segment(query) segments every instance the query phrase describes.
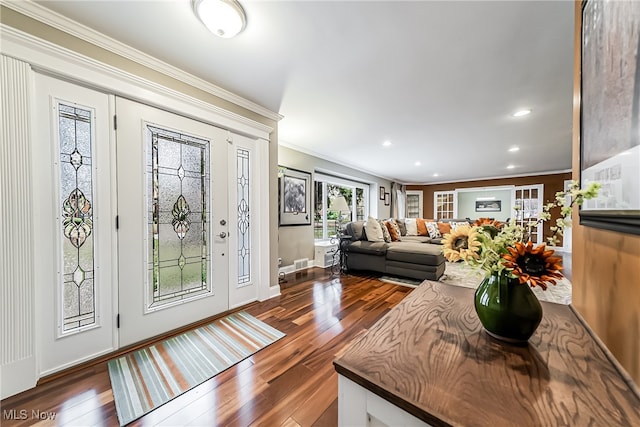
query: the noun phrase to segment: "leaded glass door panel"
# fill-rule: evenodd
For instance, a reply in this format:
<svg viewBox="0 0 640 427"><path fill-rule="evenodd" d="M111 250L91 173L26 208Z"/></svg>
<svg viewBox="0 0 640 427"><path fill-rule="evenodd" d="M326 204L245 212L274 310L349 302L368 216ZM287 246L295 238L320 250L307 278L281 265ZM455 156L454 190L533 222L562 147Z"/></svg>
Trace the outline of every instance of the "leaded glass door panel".
<svg viewBox="0 0 640 427"><path fill-rule="evenodd" d="M229 285L229 295L230 307L236 307L256 300L258 295L257 287L258 279L257 262L259 255L257 240L257 230L259 226L259 216L251 214L258 211L257 175L256 170L258 162L255 141L244 136L232 134L229 152L229 215L230 229L233 234L229 236L229 260L230 264Z"/></svg>
<svg viewBox="0 0 640 427"><path fill-rule="evenodd" d="M113 142L110 138L111 96L36 73L35 78L35 116L33 158L35 225L34 232L37 239L34 256L37 260L35 274L39 346L39 375L44 376L112 351L117 347L114 335L115 270L112 257L115 247L113 224L114 210L112 200L113 186L111 172Z"/></svg>
<svg viewBox="0 0 640 427"><path fill-rule="evenodd" d="M228 141L227 132L219 128L125 99L116 98L117 124L118 215L120 346L128 345L197 321L229 309L229 276L227 176Z"/></svg>

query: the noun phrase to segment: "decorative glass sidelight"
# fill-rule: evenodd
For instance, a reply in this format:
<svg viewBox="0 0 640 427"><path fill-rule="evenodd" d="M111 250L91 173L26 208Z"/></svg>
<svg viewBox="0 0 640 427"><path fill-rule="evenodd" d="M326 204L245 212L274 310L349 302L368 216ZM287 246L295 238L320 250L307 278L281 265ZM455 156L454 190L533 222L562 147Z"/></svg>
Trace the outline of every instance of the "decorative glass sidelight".
<svg viewBox="0 0 640 427"><path fill-rule="evenodd" d="M249 285L251 280L250 261L251 244L250 233L250 199L249 195L250 177L249 173L250 167L249 151L244 149L237 149L237 197L238 231L238 287Z"/></svg>
<svg viewBox="0 0 640 427"><path fill-rule="evenodd" d="M58 117L60 164L60 188L61 230L62 234L61 245L63 267L62 276L62 332L70 332L96 323L96 293L94 279L94 235L92 202L93 198L92 139L94 124L92 110L58 102Z"/></svg>
<svg viewBox="0 0 640 427"><path fill-rule="evenodd" d="M148 289L149 299L148 308L154 308L207 293L211 290L208 280L209 259L207 243L207 225L209 221L209 141L177 132L147 125L148 148L147 159L147 177L149 233L149 272Z"/></svg>

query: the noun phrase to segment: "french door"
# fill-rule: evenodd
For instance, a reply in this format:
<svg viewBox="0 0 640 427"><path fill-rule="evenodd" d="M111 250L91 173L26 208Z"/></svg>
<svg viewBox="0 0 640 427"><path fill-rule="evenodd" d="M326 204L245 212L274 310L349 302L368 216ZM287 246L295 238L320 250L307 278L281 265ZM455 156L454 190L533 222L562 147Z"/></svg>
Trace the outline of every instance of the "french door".
<svg viewBox="0 0 640 427"><path fill-rule="evenodd" d="M229 223L228 197L228 132L204 123L121 98L116 98L117 141L119 296L119 345L125 346L227 310L229 306L229 249L228 245Z"/></svg>
<svg viewBox="0 0 640 427"><path fill-rule="evenodd" d="M530 228L529 223L536 221L543 208L543 190L544 188L542 184L537 185L523 186L515 186L513 199L514 201L513 209L515 222L528 230L529 238L535 245L543 242L543 232L542 223Z"/></svg>

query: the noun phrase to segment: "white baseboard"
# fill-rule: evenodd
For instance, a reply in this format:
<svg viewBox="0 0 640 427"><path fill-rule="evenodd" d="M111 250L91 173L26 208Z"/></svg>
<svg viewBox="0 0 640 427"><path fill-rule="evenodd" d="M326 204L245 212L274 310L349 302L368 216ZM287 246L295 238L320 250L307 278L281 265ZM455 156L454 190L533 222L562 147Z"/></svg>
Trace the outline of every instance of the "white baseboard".
<svg viewBox="0 0 640 427"><path fill-rule="evenodd" d="M318 266L315 260L309 260L308 265L305 267L296 269L294 264L286 266L280 267L279 269L279 273L289 274L297 271L301 271Z"/></svg>

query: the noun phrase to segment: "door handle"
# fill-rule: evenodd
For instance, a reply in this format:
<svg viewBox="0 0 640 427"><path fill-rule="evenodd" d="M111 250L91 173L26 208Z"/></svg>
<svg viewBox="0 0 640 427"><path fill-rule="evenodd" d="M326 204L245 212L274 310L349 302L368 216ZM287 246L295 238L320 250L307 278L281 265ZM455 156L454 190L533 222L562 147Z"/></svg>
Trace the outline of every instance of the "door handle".
<svg viewBox="0 0 640 427"><path fill-rule="evenodd" d="M227 233L223 231L223 233L222 231L219 235L219 237L224 239L225 237L226 239Z"/></svg>

